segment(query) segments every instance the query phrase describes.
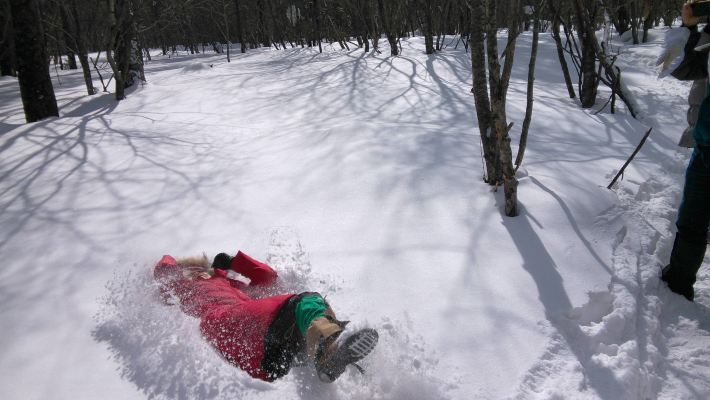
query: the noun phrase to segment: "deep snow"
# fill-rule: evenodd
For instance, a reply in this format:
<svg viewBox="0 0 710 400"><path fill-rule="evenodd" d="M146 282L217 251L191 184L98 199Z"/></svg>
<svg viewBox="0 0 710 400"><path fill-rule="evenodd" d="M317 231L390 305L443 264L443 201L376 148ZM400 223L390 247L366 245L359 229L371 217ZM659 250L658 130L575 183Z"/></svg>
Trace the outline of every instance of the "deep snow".
<svg viewBox="0 0 710 400"><path fill-rule="evenodd" d="M655 79L660 42L620 47L625 82L642 116L636 122L622 108L615 114L582 111L565 93L552 40L542 34L536 85L535 109L526 158L519 173L521 216L509 219L501 215L502 196L481 182L480 149L470 85L470 61L461 46L426 57L421 38L405 40L401 58L331 49L319 54L311 49L259 50L234 55L230 64L220 55L157 57L145 67L149 82L117 104L109 94L84 97L80 72L56 71L54 81L61 117L24 125L16 80L0 78L0 251L9 263L0 272L0 321L5 331L0 340L0 396L4 399L174 398L311 399L559 399L673 399L710 398L710 274L705 264L696 288L698 300L694 305L669 292L657 279L658 268L668 259L688 151L675 145L685 122L686 83ZM200 337L196 321L156 301L149 268L163 255L213 254L240 249L283 270L282 290L320 290L342 317L379 328L383 340L366 362L367 376L352 371L332 386L317 384L306 367L273 384L256 381L225 363ZM530 35L521 37L507 106L516 141L523 115ZM614 191L604 189L649 126L653 133Z"/></svg>

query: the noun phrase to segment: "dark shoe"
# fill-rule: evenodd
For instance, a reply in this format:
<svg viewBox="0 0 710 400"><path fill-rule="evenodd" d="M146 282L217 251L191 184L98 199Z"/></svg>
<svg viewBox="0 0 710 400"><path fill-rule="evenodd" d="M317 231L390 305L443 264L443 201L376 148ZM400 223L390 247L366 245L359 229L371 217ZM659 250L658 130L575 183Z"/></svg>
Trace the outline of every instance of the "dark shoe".
<svg viewBox="0 0 710 400"><path fill-rule="evenodd" d="M680 284L676 280L671 273L671 266L670 264L662 269L661 276L661 280L667 283L668 288L673 292L680 295L684 296L688 300L692 302L694 301L694 290L692 285L689 286Z"/></svg>
<svg viewBox="0 0 710 400"><path fill-rule="evenodd" d="M668 283L669 279L670 264L661 268L661 274L660 279L665 282Z"/></svg>
<svg viewBox="0 0 710 400"><path fill-rule="evenodd" d="M345 370L347 366L352 364L362 371L355 363L361 360L371 352L375 347L378 341L378 333L373 329L367 328L355 332L349 335L345 333L329 346L327 350L330 354L323 361L316 364L316 370L321 381L328 383L335 381Z"/></svg>

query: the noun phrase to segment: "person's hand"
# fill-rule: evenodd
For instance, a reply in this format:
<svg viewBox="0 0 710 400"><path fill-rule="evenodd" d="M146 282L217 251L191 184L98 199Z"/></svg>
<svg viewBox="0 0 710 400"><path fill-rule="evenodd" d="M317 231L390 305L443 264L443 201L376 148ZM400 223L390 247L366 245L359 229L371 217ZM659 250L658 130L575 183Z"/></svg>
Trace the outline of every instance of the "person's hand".
<svg viewBox="0 0 710 400"><path fill-rule="evenodd" d="M664 36L663 49L657 60L656 66L662 66L659 76L660 79L672 73L680 64L684 56L683 51L691 34L689 29L676 28L672 29L666 30Z"/></svg>
<svg viewBox="0 0 710 400"><path fill-rule="evenodd" d="M692 9L690 5L697 2L699 0L689 0L683 5L682 10L682 17L683 25L687 27L692 27L697 25L702 19L702 17L697 17L693 16Z"/></svg>

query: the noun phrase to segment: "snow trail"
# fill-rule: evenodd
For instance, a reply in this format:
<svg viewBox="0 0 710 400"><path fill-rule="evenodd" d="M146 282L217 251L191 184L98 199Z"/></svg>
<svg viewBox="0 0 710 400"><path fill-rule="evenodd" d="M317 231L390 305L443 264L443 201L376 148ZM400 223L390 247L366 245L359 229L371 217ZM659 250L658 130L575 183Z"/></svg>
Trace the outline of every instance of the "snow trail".
<svg viewBox="0 0 710 400"><path fill-rule="evenodd" d="M646 176L640 183L633 178L620 181L613 190L617 198L615 205L596 217L598 230L616 238L612 244L612 275L608 292L589 293L588 303L559 318L550 320L550 339L543 355L525 375L515 397L519 399L561 399L565 398L612 399L710 399L710 350L706 347L710 336L709 282L708 259L699 273L696 289L699 294L694 304L669 291L659 278L660 269L669 259L675 231L674 224L682 192L683 179L689 152L684 149L678 149L669 137L683 130L688 84L670 79L652 82L648 78L655 70L655 54L647 48L653 44L623 48L620 61L627 76L631 77L625 86L634 93L634 105L641 113L641 121L652 125L656 131L640 154L666 153L659 157L651 157L662 165L650 165L650 171L640 173ZM636 165L645 161L637 159Z"/></svg>
<svg viewBox="0 0 710 400"><path fill-rule="evenodd" d="M616 238L612 259L613 274L608 292L590 293L589 303L551 321L551 337L543 356L528 372L524 378L516 398L569 398L636 399L707 398L710 394L710 385L706 379L710 374L710 352L705 345L710 337L710 313L703 297L693 304L670 292L658 279L660 268L669 257L674 233L673 226L682 188L682 176L687 157L677 153L659 169L659 174L638 185L622 181L615 190L619 200L618 205L599 216L599 223L611 232L616 228ZM698 292L708 291L709 275L705 266L699 275ZM686 343L673 339L676 335L682 338L696 338ZM687 375L681 371L695 371Z"/></svg>

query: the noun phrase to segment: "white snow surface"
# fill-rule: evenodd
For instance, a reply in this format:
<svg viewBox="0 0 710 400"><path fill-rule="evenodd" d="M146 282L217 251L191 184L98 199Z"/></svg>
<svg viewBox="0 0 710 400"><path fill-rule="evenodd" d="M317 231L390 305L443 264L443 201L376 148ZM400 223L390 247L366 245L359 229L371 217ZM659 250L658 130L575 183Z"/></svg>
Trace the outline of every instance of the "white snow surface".
<svg viewBox="0 0 710 400"><path fill-rule="evenodd" d="M668 261L689 150L675 146L685 124L687 83L655 79L660 40L637 46L616 44L625 84L641 117L635 121L620 102L615 114L596 111L610 94L602 89L596 109L584 111L566 93L552 39L542 34L535 91L535 108L524 165L518 172L521 215L512 219L502 215L503 193L483 184L480 143L471 88L470 60L461 44L427 57L421 37L402 41L403 55L365 54L360 50L262 49L232 54L232 63L219 54L156 56L146 66L147 83L129 91L127 99L117 104L109 93L86 97L80 71L51 71L61 116L25 125L16 79L0 78L0 252L6 261L0 273L0 398L7 400L48 399L606 399L710 399L710 274L707 261L700 273L694 304L668 291L658 278L658 269ZM214 254L239 249L270 263L281 272L281 284L273 292L314 290L326 295L340 317L379 329L379 347L364 362L365 376L352 369L332 385L320 384L306 365L274 383L259 382L226 363L200 336L198 321L158 301L150 269L162 255ZM516 149L524 113L530 34L521 36L507 105ZM605 187L651 126L651 136L613 191Z"/></svg>

